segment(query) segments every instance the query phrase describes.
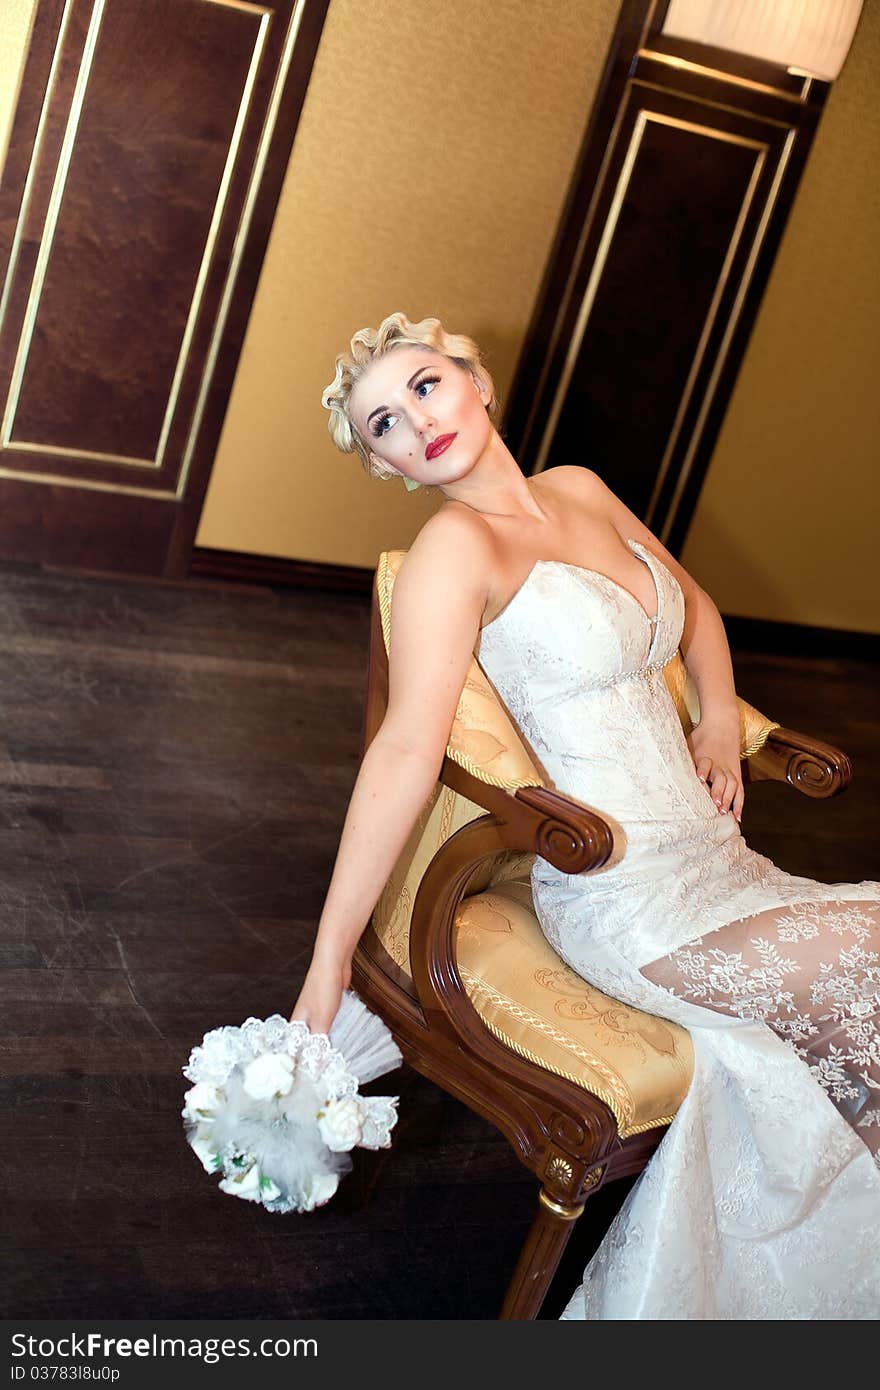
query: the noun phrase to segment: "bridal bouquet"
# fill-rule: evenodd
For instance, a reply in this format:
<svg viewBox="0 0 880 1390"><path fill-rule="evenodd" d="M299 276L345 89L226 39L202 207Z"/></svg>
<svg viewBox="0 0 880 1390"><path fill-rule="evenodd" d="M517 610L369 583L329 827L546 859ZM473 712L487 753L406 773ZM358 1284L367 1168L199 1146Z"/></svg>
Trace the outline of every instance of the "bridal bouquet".
<svg viewBox="0 0 880 1390"><path fill-rule="evenodd" d="M352 1164L349 1152L355 1146L372 1149L390 1147L398 1096L361 1096L357 1087L399 1066L403 1058L387 1027L348 989L328 1034L312 1034L304 1021L290 1022L277 1014L263 1020L251 1017L240 1027L228 1026L211 1030L193 1050L182 1074L195 1084L185 1094L182 1114L187 1140L208 1173L223 1173L219 1189L277 1212L308 1211L327 1202Z"/></svg>

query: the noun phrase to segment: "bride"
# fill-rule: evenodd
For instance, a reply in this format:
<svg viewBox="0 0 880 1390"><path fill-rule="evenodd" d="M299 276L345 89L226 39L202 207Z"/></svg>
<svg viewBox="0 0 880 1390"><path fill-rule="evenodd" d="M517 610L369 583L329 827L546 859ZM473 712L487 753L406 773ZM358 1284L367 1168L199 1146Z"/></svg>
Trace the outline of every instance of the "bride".
<svg viewBox="0 0 880 1390"><path fill-rule="evenodd" d="M557 789L589 803L615 825L616 853L597 874L565 875L536 855L531 886L541 928L559 955L586 979L620 1000L688 1027L694 1042L694 1078L678 1114L623 1205L563 1314L564 1319L868 1319L880 1313L880 882L829 885L788 874L747 847L739 829L744 797L732 663L722 622L713 601L633 513L590 470L575 464L525 478L492 423L494 388L475 344L430 318L415 324L399 313L355 334L323 398L336 447L358 454L371 476L437 487L446 499L415 538L396 577L392 610L387 714L363 759L349 807L308 971L292 1015L326 1032L347 986L355 946L439 774L456 707L473 651ZM686 739L660 672L679 646L698 692L702 720Z"/></svg>

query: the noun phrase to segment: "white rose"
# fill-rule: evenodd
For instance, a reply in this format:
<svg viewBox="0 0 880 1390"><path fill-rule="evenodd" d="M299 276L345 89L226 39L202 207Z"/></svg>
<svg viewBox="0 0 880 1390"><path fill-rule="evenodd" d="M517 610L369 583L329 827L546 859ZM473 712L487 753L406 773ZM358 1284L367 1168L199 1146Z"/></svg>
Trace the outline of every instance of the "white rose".
<svg viewBox="0 0 880 1390"><path fill-rule="evenodd" d="M257 1100L265 1100L288 1094L293 1084L294 1058L286 1054L274 1053L266 1053L254 1059L244 1070L243 1086L248 1095Z"/></svg>
<svg viewBox="0 0 880 1390"><path fill-rule="evenodd" d="M339 1178L337 1174L331 1173L312 1176L308 1182L303 1194L303 1210L309 1211L328 1202L338 1188Z"/></svg>
<svg viewBox="0 0 880 1390"><path fill-rule="evenodd" d="M246 1200L259 1202L261 1200L260 1173L259 1167L256 1163L241 1174L230 1178L224 1178L219 1185L221 1191L242 1198Z"/></svg>
<svg viewBox="0 0 880 1390"><path fill-rule="evenodd" d="M365 1116L362 1108L354 1096L346 1099L328 1103L318 1115L318 1126L321 1137L328 1148L336 1152L348 1151L358 1143L362 1137Z"/></svg>
<svg viewBox="0 0 880 1390"><path fill-rule="evenodd" d="M195 1121L209 1114L214 1115L220 1107L221 1103L219 1089L216 1085L206 1082L199 1082L186 1092L184 1097L185 1107L184 1113Z"/></svg>
<svg viewBox="0 0 880 1390"><path fill-rule="evenodd" d="M273 1201L281 1195L281 1190L268 1176L262 1175L260 1181L261 1197L263 1201Z"/></svg>
<svg viewBox="0 0 880 1390"><path fill-rule="evenodd" d="M207 1173L212 1174L218 1171L217 1151L205 1138L198 1136L190 1140L190 1145Z"/></svg>

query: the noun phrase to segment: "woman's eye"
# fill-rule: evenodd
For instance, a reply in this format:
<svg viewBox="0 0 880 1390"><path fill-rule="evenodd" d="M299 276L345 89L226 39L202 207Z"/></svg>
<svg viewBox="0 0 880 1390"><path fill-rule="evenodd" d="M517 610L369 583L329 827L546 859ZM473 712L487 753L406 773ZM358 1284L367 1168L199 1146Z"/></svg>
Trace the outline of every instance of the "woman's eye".
<svg viewBox="0 0 880 1390"><path fill-rule="evenodd" d="M424 399L440 380L439 376L431 376L422 379L416 383L413 389L420 399ZM393 424L395 419L394 415L386 414L375 421L371 427L371 432L377 437L384 435ZM427 388L422 395L422 388Z"/></svg>

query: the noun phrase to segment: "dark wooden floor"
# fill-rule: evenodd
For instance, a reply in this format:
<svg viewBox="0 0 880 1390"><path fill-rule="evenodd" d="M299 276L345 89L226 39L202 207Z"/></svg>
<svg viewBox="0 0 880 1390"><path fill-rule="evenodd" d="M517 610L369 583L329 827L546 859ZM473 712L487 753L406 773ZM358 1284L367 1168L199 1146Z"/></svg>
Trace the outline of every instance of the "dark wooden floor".
<svg viewBox="0 0 880 1390"><path fill-rule="evenodd" d="M393 1077L402 1102L392 1150L356 1156L355 1170L328 1206L310 1215L280 1218L221 1195L182 1141L180 1068L207 1028L290 1009L304 970L358 764L368 619L364 600L309 592L163 586L70 578L11 567L0 571L0 786L1 1068L7 1127L2 1153L6 1265L3 1314L8 1317L494 1317L533 1210L535 1187L505 1142L490 1126L407 1069ZM751 789L742 826L748 842L791 871L831 882L877 877L880 741L875 668L855 661L780 659L735 653L739 691L768 714L845 747L855 759L856 781L846 796L822 806L775 786ZM620 1184L588 1206L545 1310L556 1317L624 1192Z"/></svg>

